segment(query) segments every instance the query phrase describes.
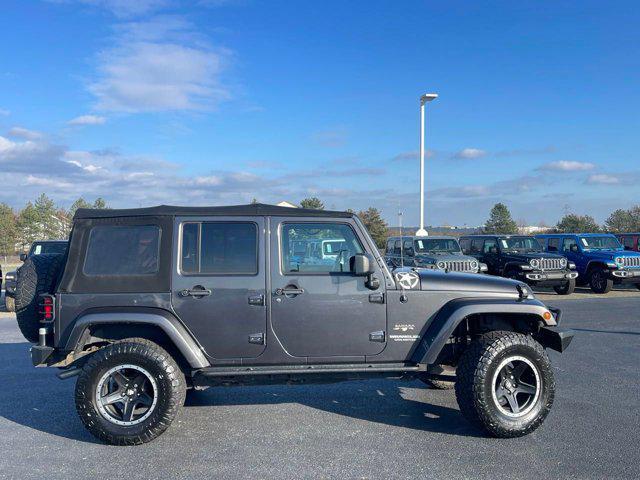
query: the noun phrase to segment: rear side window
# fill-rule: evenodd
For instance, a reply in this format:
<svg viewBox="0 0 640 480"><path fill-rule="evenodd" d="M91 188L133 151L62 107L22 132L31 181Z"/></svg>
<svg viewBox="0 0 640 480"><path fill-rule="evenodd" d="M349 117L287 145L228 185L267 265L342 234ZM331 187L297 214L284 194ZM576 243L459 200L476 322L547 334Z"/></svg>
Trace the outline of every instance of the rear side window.
<svg viewBox="0 0 640 480"><path fill-rule="evenodd" d="M159 268L159 250L161 230L157 225L124 226L105 225L103 226L95 226L91 230L83 268L84 274L88 276L108 276L147 275L157 273Z"/></svg>
<svg viewBox="0 0 640 480"><path fill-rule="evenodd" d="M480 253L482 249L484 241L484 239L480 238L473 238L471 243L470 252L473 253Z"/></svg>
<svg viewBox="0 0 640 480"><path fill-rule="evenodd" d="M551 252L554 252L559 251L560 239L558 238L549 238L548 242L548 246L547 250Z"/></svg>
<svg viewBox="0 0 640 480"><path fill-rule="evenodd" d="M386 253L391 254L393 254L394 245L394 241L395 240L391 239L389 240L388 240L386 248Z"/></svg>
<svg viewBox="0 0 640 480"><path fill-rule="evenodd" d="M469 252L471 241L470 239L464 238L459 241L461 249L465 254Z"/></svg>
<svg viewBox="0 0 640 480"><path fill-rule="evenodd" d="M181 271L186 274L195 274L226 275L230 274L243 275L254 275L258 273L257 230L257 224L249 222L204 222L200 223L187 223L182 226Z"/></svg>
<svg viewBox="0 0 640 480"><path fill-rule="evenodd" d="M572 245L577 245L577 242L575 238L571 237L567 237L563 239L563 243L562 247L563 251L567 252L570 251Z"/></svg>

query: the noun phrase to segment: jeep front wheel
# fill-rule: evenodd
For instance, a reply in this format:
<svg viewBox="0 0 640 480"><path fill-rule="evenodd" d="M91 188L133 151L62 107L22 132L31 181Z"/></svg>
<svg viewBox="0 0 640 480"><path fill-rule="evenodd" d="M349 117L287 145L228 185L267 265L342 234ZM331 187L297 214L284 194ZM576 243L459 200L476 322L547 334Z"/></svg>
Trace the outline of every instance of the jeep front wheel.
<svg viewBox="0 0 640 480"><path fill-rule="evenodd" d="M576 280L574 279L569 279L567 282L562 285L558 285L553 287L556 293L560 295L568 295L574 293L576 285Z"/></svg>
<svg viewBox="0 0 640 480"><path fill-rule="evenodd" d="M164 432L172 422L178 410L184 403L186 391L185 378L174 359L160 346L146 339L134 338L120 341L103 348L91 356L85 365L77 381L75 393L76 408L85 427L97 438L107 443L115 445L135 445L149 442Z"/></svg>
<svg viewBox="0 0 640 480"><path fill-rule="evenodd" d="M461 412L466 418L492 435L503 438L523 436L532 432L542 424L549 412L553 403L555 388L555 384L550 362L543 347L530 336L513 332L496 331L485 334L471 344L462 357L457 369L456 396Z"/></svg>
<svg viewBox="0 0 640 480"><path fill-rule="evenodd" d="M610 292L613 286L613 280L609 278L605 271L601 268L595 268L591 271L590 278L590 285L591 289L594 293L601 294L605 294Z"/></svg>

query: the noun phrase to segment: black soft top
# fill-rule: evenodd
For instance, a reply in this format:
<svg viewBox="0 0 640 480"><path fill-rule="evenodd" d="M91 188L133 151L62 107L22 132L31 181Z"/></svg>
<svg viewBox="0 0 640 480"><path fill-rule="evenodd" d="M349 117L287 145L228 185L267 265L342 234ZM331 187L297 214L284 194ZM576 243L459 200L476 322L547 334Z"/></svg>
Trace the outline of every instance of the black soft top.
<svg viewBox="0 0 640 480"><path fill-rule="evenodd" d="M81 208L75 211L74 220L83 219L114 218L124 217L159 216L293 216L316 217L339 217L348 218L354 215L349 212L295 208L257 203L244 205L191 207L162 205L152 207L128 209L93 209Z"/></svg>

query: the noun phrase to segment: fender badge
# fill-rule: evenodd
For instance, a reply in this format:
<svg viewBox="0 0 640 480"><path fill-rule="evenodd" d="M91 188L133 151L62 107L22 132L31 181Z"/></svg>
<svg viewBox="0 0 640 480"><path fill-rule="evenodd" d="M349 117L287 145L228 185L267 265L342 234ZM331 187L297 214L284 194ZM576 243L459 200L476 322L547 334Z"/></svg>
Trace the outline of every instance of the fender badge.
<svg viewBox="0 0 640 480"><path fill-rule="evenodd" d="M397 281L403 289L407 289L411 290L417 287L419 282L419 277L417 273L411 272L397 272L395 275Z"/></svg>

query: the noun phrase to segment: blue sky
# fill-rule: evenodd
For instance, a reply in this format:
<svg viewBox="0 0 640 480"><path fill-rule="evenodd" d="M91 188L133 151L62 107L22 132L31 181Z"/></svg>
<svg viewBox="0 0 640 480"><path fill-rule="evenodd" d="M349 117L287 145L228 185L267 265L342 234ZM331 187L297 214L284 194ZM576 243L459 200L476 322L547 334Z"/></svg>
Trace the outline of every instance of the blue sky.
<svg viewBox="0 0 640 480"><path fill-rule="evenodd" d="M399 205L405 214L405 224L418 224L418 97L425 92L438 92L439 98L428 106L427 224L481 225L495 201L505 202L519 221L554 224L565 211L594 215L600 222L614 209L640 203L640 147L640 9L636 2L423 2L335 1L312 2L237 0L170 1L166 0L3 1L0 33L0 200L18 207L44 190L64 207L78 197L104 196L113 207L132 207L157 204L236 204L256 198L263 202L292 201L315 195L335 209L378 207L393 225Z"/></svg>

